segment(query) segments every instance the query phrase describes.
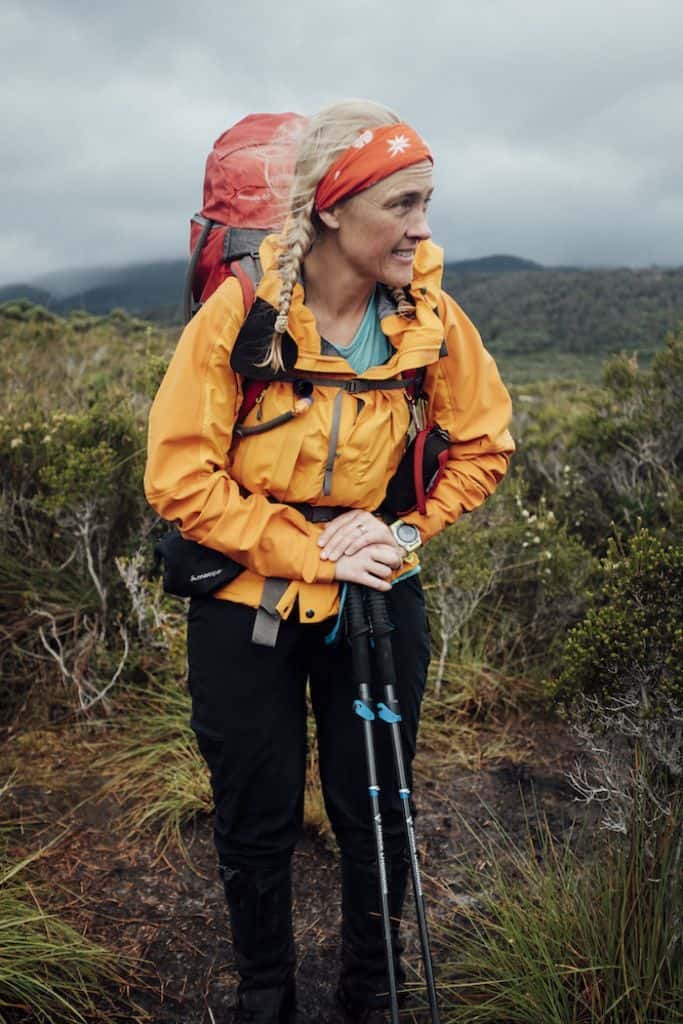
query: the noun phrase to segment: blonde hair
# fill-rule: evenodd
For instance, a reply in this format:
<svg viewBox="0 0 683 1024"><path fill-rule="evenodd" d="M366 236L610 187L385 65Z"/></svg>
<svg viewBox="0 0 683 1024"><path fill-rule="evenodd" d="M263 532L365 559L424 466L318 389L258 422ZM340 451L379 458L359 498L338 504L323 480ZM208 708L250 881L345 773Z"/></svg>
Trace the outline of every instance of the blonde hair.
<svg viewBox="0 0 683 1024"><path fill-rule="evenodd" d="M280 238L279 266L281 281L280 301L274 331L266 357L261 365L280 371L284 369L282 353L282 337L286 331L293 290L300 273L303 260L313 244L321 224L314 210L315 195L318 184L334 161L348 148L365 128L401 123L400 118L388 108L368 100L348 100L325 107L311 118L300 137L285 223ZM399 313L406 315L415 311L402 289L395 289L394 293Z"/></svg>

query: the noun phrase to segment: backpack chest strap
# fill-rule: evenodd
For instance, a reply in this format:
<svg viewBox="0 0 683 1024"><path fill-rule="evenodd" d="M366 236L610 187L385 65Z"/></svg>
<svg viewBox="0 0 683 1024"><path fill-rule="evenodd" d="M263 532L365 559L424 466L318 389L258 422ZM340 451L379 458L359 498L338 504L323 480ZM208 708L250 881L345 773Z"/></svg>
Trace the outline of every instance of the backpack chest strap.
<svg viewBox="0 0 683 1024"><path fill-rule="evenodd" d="M308 374L289 374L283 375L277 379L293 382L307 381L316 386L337 388L350 394L357 394L374 390L405 390L413 387L413 378L408 377L402 378L394 378L381 380L360 378L340 378L328 377L314 373Z"/></svg>

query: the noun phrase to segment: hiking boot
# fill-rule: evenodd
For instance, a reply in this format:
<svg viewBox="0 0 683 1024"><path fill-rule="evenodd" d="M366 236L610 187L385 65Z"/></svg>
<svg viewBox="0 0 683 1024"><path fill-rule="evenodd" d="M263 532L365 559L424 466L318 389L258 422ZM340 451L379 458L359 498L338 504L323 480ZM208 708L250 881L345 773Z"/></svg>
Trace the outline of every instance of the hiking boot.
<svg viewBox="0 0 683 1024"><path fill-rule="evenodd" d="M295 958L291 912L291 875L288 863L274 868L234 869L222 864L220 872L223 879L231 926L235 961L240 979L237 989L237 1002L233 1012L233 1024L294 1024L296 1005L294 974Z"/></svg>
<svg viewBox="0 0 683 1024"><path fill-rule="evenodd" d="M354 861L342 854L342 962L337 997L351 1021L365 1021L370 1011L378 1011L376 1024L380 1022L389 1005L387 969L377 867L375 862ZM409 861L400 854L387 859L392 946L397 989L405 982L405 974L400 958L402 947L399 932L402 909L406 890Z"/></svg>
<svg viewBox="0 0 683 1024"><path fill-rule="evenodd" d="M294 1024L296 1016L296 1000L294 982L286 986L269 989L260 989L248 990L239 994L237 1004L233 1010L232 1024Z"/></svg>
<svg viewBox="0 0 683 1024"><path fill-rule="evenodd" d="M369 1006L357 1006L349 1002L343 988L339 985L335 993L337 1001L343 1011L345 1024L390 1024L391 1015L389 1007Z"/></svg>

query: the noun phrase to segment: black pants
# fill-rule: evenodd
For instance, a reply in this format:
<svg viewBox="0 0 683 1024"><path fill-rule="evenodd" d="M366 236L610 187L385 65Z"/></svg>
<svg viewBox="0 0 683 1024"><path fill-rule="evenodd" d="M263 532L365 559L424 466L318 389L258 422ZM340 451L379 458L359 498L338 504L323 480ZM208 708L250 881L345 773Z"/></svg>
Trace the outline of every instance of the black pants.
<svg viewBox="0 0 683 1024"><path fill-rule="evenodd" d="M352 671L350 649L344 638L334 648L323 643L333 620L315 625L300 624L295 613L281 624L275 649L254 645L250 640L255 610L232 602L201 598L191 600L188 621L189 684L192 698L192 727L209 768L216 811L214 833L220 864L231 870L277 870L290 859L302 827L307 738L305 690L308 679L318 735L320 776L326 809L345 863L372 864L376 858L361 721L351 707L358 694ZM392 636L406 765L411 786L411 764L415 751L419 714L429 659L429 642L423 594L418 576L398 583L387 596L387 608L395 629ZM402 808L394 777L390 729L377 720L374 732L386 855L397 861L405 857Z"/></svg>
<svg viewBox="0 0 683 1024"><path fill-rule="evenodd" d="M351 708L358 691L352 674L350 649L344 639L334 648L322 641L331 628L331 621L312 626L298 623L293 615L281 624L276 648L261 647L250 642L255 612L247 606L205 597L191 601L188 620L189 685L192 697L192 725L210 772L216 810L215 841L221 863L237 867L278 864L291 855L301 830L306 756L306 682L308 677L318 736L320 773L326 809L341 851L365 860L374 858L374 840L370 815L361 721ZM420 705L425 685L429 648L424 601L418 576L398 583L386 597L394 630L392 634L406 763L409 770L415 750ZM378 722L374 731L387 853L403 849L402 809L394 779L389 728Z"/></svg>

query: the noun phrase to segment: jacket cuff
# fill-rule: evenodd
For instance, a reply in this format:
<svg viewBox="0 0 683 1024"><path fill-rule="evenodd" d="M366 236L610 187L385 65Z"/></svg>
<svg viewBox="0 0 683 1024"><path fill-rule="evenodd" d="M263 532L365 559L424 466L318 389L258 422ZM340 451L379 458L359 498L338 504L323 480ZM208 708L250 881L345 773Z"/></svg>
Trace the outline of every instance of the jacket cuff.
<svg viewBox="0 0 683 1024"><path fill-rule="evenodd" d="M335 582L335 562L321 559L321 550L316 541L308 541L304 552L302 566L302 577L305 583L322 582Z"/></svg>

